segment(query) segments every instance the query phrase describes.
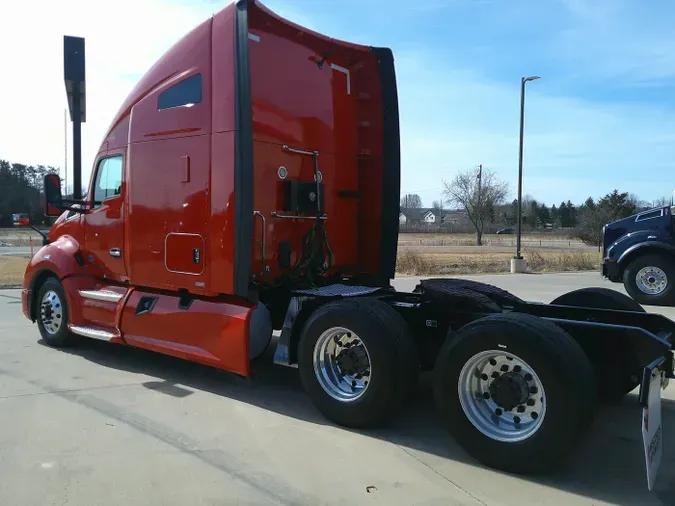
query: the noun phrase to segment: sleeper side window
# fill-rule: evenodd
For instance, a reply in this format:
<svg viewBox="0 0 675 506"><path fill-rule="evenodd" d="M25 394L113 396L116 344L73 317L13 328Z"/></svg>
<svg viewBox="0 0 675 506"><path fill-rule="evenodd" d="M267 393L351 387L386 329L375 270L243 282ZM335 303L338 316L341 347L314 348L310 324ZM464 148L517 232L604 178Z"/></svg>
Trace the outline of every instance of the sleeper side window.
<svg viewBox="0 0 675 506"><path fill-rule="evenodd" d="M181 81L161 93L158 98L158 109L161 110L175 107L186 106L192 106L201 102L202 98L202 74L196 74Z"/></svg>

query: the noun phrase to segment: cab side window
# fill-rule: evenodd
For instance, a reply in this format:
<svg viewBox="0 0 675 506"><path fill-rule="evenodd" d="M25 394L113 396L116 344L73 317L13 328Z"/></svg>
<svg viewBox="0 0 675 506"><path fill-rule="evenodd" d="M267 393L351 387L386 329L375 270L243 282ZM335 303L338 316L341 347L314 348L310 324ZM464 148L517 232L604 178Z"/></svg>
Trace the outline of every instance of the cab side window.
<svg viewBox="0 0 675 506"><path fill-rule="evenodd" d="M121 155L102 159L99 163L97 173L94 190L93 203L94 207L98 207L105 200L120 195L121 191L123 158Z"/></svg>

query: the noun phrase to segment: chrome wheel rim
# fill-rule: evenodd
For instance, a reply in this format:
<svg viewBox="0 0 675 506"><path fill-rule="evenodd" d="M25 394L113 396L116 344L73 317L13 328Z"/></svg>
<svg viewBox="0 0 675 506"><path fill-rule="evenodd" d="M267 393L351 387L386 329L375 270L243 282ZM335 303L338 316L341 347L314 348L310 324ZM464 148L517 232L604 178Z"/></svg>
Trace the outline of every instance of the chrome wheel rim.
<svg viewBox="0 0 675 506"><path fill-rule="evenodd" d="M41 301L40 310L40 320L43 327L50 335L56 334L60 329L63 323L63 308L62 303L57 293L53 290L49 290L44 295Z"/></svg>
<svg viewBox="0 0 675 506"><path fill-rule="evenodd" d="M546 412L546 395L541 381L535 372L525 361L513 354L500 350L478 352L466 362L459 375L458 388L460 403L468 419L480 432L494 440L511 443L525 440L535 434L542 425Z"/></svg>
<svg viewBox="0 0 675 506"><path fill-rule="evenodd" d="M343 402L353 402L364 395L370 383L371 373L371 362L369 353L364 343L356 333L344 327L333 327L323 332L319 337L314 347L313 354L313 366L316 377L323 390L334 399Z"/></svg>
<svg viewBox="0 0 675 506"><path fill-rule="evenodd" d="M636 276L636 283L639 290L648 295L657 295L661 293L666 289L668 281L667 276L663 270L657 267L649 266L641 269Z"/></svg>

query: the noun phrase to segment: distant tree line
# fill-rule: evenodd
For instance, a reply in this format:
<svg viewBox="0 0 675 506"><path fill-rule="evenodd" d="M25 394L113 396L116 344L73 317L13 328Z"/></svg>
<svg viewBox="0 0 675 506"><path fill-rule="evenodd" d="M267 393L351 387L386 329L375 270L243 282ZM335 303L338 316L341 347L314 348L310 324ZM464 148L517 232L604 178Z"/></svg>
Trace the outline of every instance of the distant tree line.
<svg viewBox="0 0 675 506"><path fill-rule="evenodd" d="M33 224L39 224L45 221L42 209L41 199L43 179L47 173L58 173L58 169L51 166L39 165L35 166L15 163L0 159L0 226L7 227L12 226L12 215L16 213L24 213L28 214Z"/></svg>
<svg viewBox="0 0 675 506"><path fill-rule="evenodd" d="M529 196L523 197L522 214L522 225L527 230L543 229L566 229L570 235L590 245L599 245L602 239L602 228L606 224L650 208L670 205L670 198L661 198L653 202L645 202L628 192L620 192L616 189L596 200L590 197L583 203L577 206L568 200L549 206ZM452 181L442 183L444 202L434 201L432 209L442 208L443 204L462 210L475 231L477 245L482 244L482 236L487 224L496 224L506 227L513 227L517 226L518 202L517 198L509 203L504 201L508 192L507 184L497 178L493 172L483 169L479 178L476 172L471 170L458 173ZM406 194L401 199L401 208L422 208L422 200L418 194Z"/></svg>

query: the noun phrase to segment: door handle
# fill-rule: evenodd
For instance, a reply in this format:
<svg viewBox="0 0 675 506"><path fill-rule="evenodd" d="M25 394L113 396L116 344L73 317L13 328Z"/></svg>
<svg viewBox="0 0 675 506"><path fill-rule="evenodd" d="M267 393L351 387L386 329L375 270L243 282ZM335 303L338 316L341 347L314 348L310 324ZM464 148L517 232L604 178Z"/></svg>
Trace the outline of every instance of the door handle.
<svg viewBox="0 0 675 506"><path fill-rule="evenodd" d="M109 250L109 254L113 257L117 258L121 257L121 250L118 248L114 248Z"/></svg>

